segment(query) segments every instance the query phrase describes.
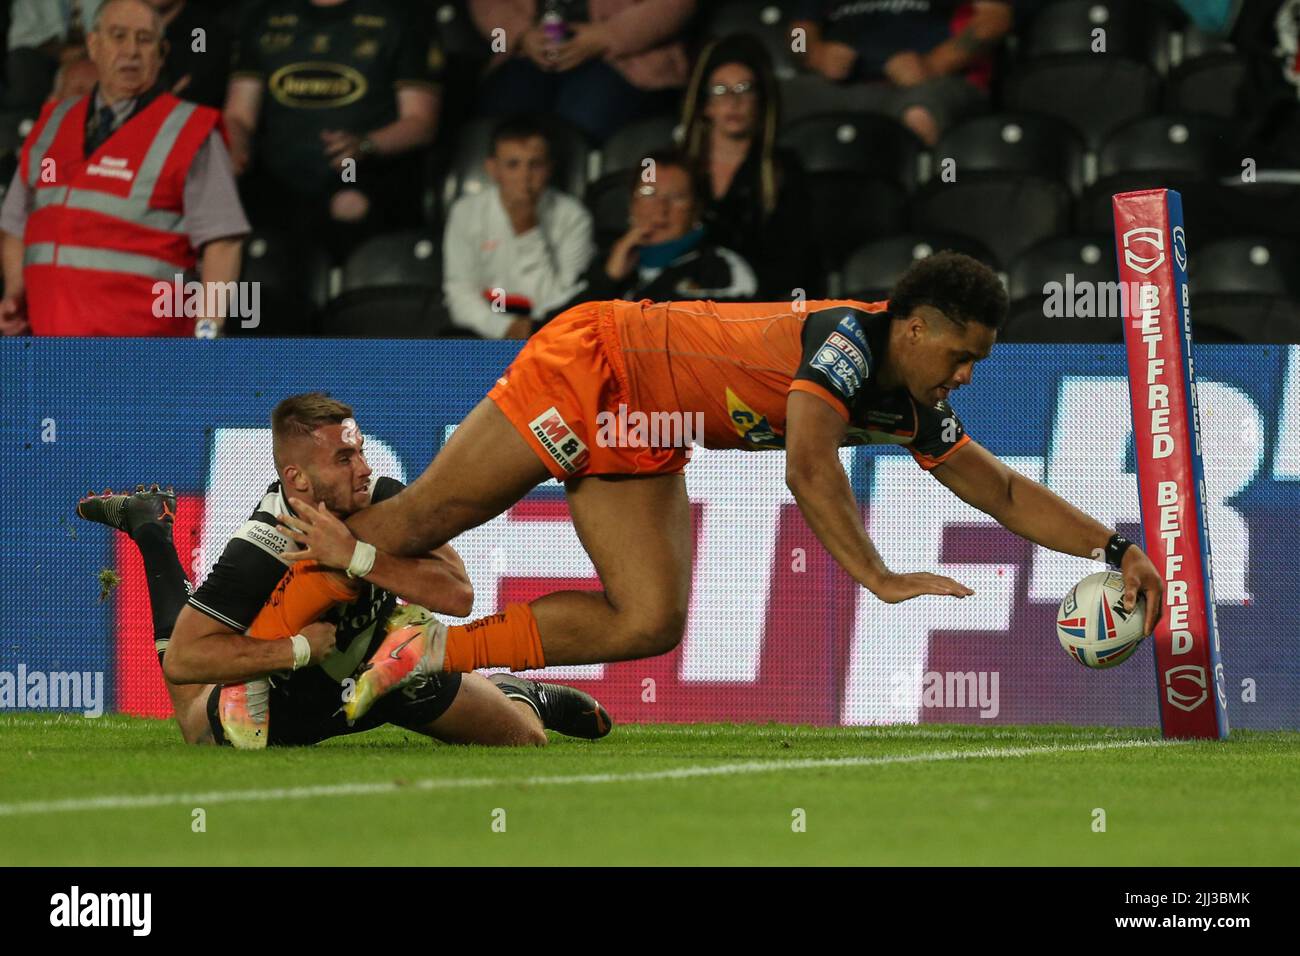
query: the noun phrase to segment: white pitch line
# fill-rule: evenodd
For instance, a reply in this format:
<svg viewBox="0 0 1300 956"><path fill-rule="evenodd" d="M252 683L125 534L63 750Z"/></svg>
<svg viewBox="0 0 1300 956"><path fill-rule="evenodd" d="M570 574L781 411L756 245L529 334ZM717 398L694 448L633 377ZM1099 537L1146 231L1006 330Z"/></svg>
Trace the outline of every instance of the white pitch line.
<svg viewBox="0 0 1300 956"><path fill-rule="evenodd" d="M156 808L167 806L204 806L222 803L288 800L493 787L581 785L658 781L817 769L832 769L987 758L1012 757L1174 745L1185 742L1154 739L1042 747L984 748L929 753L866 757L815 758L693 766L641 772L551 776L479 778L429 778L402 783L393 781L280 788L161 794L120 795L0 804L0 817L100 810Z"/></svg>

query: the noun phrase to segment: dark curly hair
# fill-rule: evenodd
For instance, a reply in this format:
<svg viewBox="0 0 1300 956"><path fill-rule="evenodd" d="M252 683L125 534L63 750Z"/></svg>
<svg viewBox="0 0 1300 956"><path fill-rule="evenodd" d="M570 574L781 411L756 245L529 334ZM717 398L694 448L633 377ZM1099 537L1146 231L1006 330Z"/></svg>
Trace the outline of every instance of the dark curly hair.
<svg viewBox="0 0 1300 956"><path fill-rule="evenodd" d="M900 277L889 298L889 312L898 317L907 317L917 306L931 306L959 325L975 322L996 329L1000 328L1008 313L1008 295L996 273L986 265L969 256L951 251L941 251L916 262Z"/></svg>

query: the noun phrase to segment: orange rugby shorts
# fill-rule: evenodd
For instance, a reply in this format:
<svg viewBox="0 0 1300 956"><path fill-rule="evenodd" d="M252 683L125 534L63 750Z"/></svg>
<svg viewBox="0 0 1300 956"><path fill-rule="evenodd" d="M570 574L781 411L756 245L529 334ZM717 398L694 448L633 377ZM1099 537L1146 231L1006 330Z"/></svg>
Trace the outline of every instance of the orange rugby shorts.
<svg viewBox="0 0 1300 956"><path fill-rule="evenodd" d="M628 429L616 427L621 408L625 417L639 410L631 406L627 371L616 328L611 304L598 302L572 307L542 328L528 342L488 395L529 443L559 482L590 475L653 475L681 473L688 460L689 447L655 447L628 443Z"/></svg>

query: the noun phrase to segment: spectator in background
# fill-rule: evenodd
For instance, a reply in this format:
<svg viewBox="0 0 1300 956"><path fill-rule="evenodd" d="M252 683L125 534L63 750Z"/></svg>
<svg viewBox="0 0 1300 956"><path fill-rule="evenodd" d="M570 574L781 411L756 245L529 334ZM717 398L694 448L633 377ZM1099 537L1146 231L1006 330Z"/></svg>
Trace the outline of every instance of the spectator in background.
<svg viewBox="0 0 1300 956"><path fill-rule="evenodd" d="M1239 94L1240 114L1247 124L1245 155L1253 157L1261 167L1300 169L1300 3L1295 0L1243 0L1232 33L1233 42L1248 64L1247 74ZM1295 230L1294 216L1280 215L1278 221Z"/></svg>
<svg viewBox="0 0 1300 956"><path fill-rule="evenodd" d="M1178 4L1198 29L1212 36L1223 38L1228 36L1235 18L1242 6L1244 0L1178 0Z"/></svg>
<svg viewBox="0 0 1300 956"><path fill-rule="evenodd" d="M97 12L87 44L101 80L92 96L47 103L22 149L20 163L0 210L6 298L0 303L0 333L51 335L193 335L197 318L159 308L158 283L171 285L196 268L203 283L233 283L239 278L241 239L248 232L219 128L218 111L181 101L161 87L162 23L146 0L105 0Z"/></svg>
<svg viewBox="0 0 1300 956"><path fill-rule="evenodd" d="M692 165L707 177L709 201L702 217L711 240L737 252L756 270L760 295L774 299L790 297L794 288L807 288L819 273L807 232L809 203L797 155L775 145L780 121L779 95L770 59L760 42L747 35L736 35L714 42L701 53L687 90L682 119L685 152Z"/></svg>
<svg viewBox="0 0 1300 956"><path fill-rule="evenodd" d="M162 18L166 31L167 51L163 74L164 81L174 94L188 100L219 109L224 105L231 58L231 39L221 22L210 10L191 0L149 0ZM203 49L195 50L196 43L201 37Z"/></svg>
<svg viewBox="0 0 1300 956"><path fill-rule="evenodd" d="M552 306L572 296L594 253L591 216L579 200L547 186L552 168L545 132L536 123L524 118L504 121L494 132L487 171L494 184L477 194L463 196L451 207L444 237L444 294L453 322L486 338L525 338L531 331L534 318L543 318Z"/></svg>
<svg viewBox="0 0 1300 956"><path fill-rule="evenodd" d="M33 116L49 96L53 87L56 71L62 66L84 55L86 30L98 12L102 0L12 0L6 67L6 106L15 110L31 110Z"/></svg>
<svg viewBox="0 0 1300 956"><path fill-rule="evenodd" d="M845 89L845 108L883 112L896 117L931 147L953 121L986 106L992 70L991 51L1012 26L1012 4L1006 0L910 0L906 3L863 3L850 0L797 0L792 30L805 30L806 48L802 59L807 70L837 84L858 84Z"/></svg>
<svg viewBox="0 0 1300 956"><path fill-rule="evenodd" d="M98 81L97 67L87 54L68 59L56 72L51 99L55 100L74 99L89 95Z"/></svg>
<svg viewBox="0 0 1300 956"><path fill-rule="evenodd" d="M431 19L420 15L422 5L409 5L401 0L264 0L240 29L225 111L236 171L248 175L244 195L261 222L290 223L302 240L324 241L339 259L369 234L417 225L420 220L421 150L432 142L437 125L441 52L431 39Z"/></svg>
<svg viewBox="0 0 1300 956"><path fill-rule="evenodd" d="M597 145L622 125L673 108L675 93L686 81L689 59L680 37L695 10L695 0L470 0L470 12L480 32L492 42L496 30L504 31L505 51L495 55L480 93L477 109L483 116L554 112L579 128Z"/></svg>
<svg viewBox="0 0 1300 956"><path fill-rule="evenodd" d="M635 171L631 177L630 224L627 233L615 242L606 258L594 261L579 293L550 313L548 319L579 303L611 299L663 301L701 299L728 300L753 298L757 291L757 280L749 264L736 252L708 241L701 218L708 203L703 175L696 175L684 153L666 150L649 154L650 166Z"/></svg>

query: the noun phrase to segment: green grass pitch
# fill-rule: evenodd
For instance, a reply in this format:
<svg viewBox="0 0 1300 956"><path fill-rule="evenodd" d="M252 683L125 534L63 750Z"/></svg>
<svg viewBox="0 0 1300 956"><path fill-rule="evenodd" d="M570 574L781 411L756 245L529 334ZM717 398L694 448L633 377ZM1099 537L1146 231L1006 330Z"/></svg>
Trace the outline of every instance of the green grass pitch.
<svg viewBox="0 0 1300 956"><path fill-rule="evenodd" d="M248 753L183 746L171 722L109 716L92 720L53 713L0 715L0 865L471 865L482 864L1293 865L1300 854L1300 732L1235 732L1228 742L1164 743L1148 729L944 726L872 728L817 728L770 725L623 726L596 744L555 737L546 749L452 748L390 728L309 748ZM205 830L195 833L195 809L202 809ZM1105 832L1096 832L1097 808L1105 812Z"/></svg>

